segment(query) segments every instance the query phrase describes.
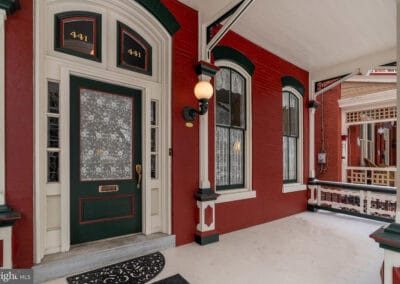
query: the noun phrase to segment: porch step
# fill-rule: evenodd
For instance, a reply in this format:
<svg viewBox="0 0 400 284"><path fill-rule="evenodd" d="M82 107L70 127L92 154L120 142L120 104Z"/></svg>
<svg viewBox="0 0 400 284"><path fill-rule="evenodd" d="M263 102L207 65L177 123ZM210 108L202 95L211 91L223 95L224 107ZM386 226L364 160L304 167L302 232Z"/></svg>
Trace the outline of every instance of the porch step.
<svg viewBox="0 0 400 284"><path fill-rule="evenodd" d="M121 237L98 241L72 246L70 251L46 256L41 263L33 267L34 277L34 283L42 283L49 280L63 277L80 273L123 261L147 254L167 249L175 246L175 235L170 235L159 233L146 236L141 234Z"/></svg>

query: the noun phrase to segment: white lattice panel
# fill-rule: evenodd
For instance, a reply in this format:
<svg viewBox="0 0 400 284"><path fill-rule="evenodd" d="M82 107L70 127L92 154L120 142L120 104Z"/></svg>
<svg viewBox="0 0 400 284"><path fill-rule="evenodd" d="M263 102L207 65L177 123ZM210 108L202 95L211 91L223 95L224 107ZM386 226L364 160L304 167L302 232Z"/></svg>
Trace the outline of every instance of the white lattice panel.
<svg viewBox="0 0 400 284"><path fill-rule="evenodd" d="M351 123L367 121L382 120L391 119L395 119L397 116L397 110L396 106L392 106L392 107L381 108L366 110L350 112L346 113L346 123Z"/></svg>

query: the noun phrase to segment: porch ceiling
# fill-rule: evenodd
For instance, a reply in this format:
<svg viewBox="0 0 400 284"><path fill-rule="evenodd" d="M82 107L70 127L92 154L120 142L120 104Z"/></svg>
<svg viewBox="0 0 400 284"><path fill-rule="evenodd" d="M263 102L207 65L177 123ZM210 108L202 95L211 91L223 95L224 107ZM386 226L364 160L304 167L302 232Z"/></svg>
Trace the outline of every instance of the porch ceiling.
<svg viewBox="0 0 400 284"><path fill-rule="evenodd" d="M359 68L364 71L382 64L388 63L396 60L396 0L278 0L254 0L251 6L237 23L233 26L233 30L256 44L310 72L312 80L320 80L339 75L352 72ZM222 11L226 11L241 0L179 0L184 3L199 11L202 23L208 23L214 19L215 15Z"/></svg>

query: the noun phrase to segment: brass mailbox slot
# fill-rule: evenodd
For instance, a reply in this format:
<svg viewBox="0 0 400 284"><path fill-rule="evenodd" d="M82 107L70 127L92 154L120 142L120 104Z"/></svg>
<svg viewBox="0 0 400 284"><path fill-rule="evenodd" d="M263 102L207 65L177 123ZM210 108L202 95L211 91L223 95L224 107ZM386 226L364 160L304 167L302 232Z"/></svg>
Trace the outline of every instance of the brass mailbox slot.
<svg viewBox="0 0 400 284"><path fill-rule="evenodd" d="M117 185L101 185L98 187L98 191L101 193L108 192L115 192L119 191L119 186Z"/></svg>

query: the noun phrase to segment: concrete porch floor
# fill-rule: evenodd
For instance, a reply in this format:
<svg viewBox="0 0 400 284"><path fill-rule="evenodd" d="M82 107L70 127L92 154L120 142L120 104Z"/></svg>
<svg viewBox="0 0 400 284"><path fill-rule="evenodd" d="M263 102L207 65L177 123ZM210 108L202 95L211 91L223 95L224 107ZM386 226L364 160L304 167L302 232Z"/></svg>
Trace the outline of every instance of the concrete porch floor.
<svg viewBox="0 0 400 284"><path fill-rule="evenodd" d="M215 283L272 283L345 284L380 284L379 272L383 259L383 251L368 235L385 223L321 211L317 213L306 212L278 220L220 236L220 242L204 246L200 246L194 243L162 251L166 259L166 264L163 270L152 282L179 273L192 284ZM58 279L46 283L56 284L66 283L65 279Z"/></svg>

